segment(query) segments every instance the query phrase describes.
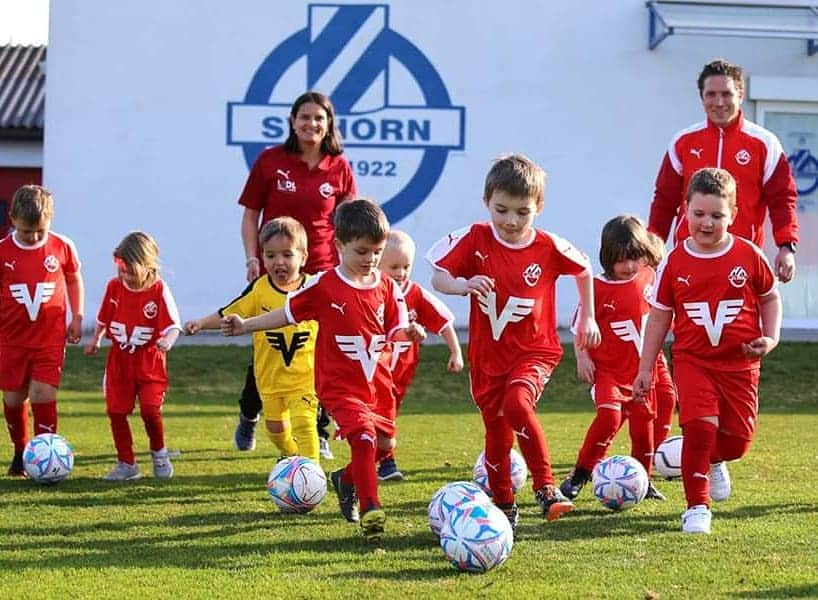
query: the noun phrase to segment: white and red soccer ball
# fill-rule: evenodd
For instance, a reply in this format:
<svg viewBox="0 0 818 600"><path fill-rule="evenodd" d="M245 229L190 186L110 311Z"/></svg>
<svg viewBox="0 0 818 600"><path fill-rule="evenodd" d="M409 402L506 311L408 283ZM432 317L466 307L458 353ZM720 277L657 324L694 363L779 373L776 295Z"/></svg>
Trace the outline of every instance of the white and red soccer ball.
<svg viewBox="0 0 818 600"><path fill-rule="evenodd" d="M267 490L272 500L279 508L282 513L306 513L314 509L323 499L327 491L327 482L325 473L318 464L308 458L300 456L294 456L281 459L273 468L268 478L267 485Z"/></svg>

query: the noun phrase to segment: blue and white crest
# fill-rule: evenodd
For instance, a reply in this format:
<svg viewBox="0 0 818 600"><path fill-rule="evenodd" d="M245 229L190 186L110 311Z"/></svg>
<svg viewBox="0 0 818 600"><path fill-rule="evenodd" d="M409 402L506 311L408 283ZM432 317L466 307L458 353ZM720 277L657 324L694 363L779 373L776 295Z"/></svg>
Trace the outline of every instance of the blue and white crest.
<svg viewBox="0 0 818 600"><path fill-rule="evenodd" d="M335 105L337 125L361 188L367 193L369 185L362 185L361 177L380 188L387 184L391 192L378 194L390 223L396 223L416 209L430 194L444 169L449 151L464 149L465 108L453 105L443 81L433 65L415 45L389 27L389 6L381 4L353 5L309 4L307 26L283 41L266 57L253 76L242 102L229 102L227 108L227 144L241 146L249 169L263 148L284 142L289 131L288 120L291 101L304 91L315 90L327 94Z"/></svg>

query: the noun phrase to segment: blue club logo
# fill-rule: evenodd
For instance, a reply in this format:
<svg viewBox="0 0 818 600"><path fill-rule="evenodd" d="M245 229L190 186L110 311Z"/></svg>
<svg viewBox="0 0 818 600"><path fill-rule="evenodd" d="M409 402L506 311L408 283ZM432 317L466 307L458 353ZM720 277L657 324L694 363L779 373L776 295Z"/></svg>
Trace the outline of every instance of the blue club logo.
<svg viewBox="0 0 818 600"><path fill-rule="evenodd" d="M812 155L809 149L802 148L797 150L788 157L797 185L799 196L807 196L818 190L818 158Z"/></svg>
<svg viewBox="0 0 818 600"><path fill-rule="evenodd" d="M292 97L312 88L329 95L336 109L337 125L347 149L375 149L387 157L420 155L419 160L394 161L386 160L352 162L356 175L400 178L398 171L415 168L400 189L381 204L391 223L397 223L422 204L434 188L445 166L449 151L464 149L465 108L453 105L443 81L432 64L415 45L389 27L389 7L385 5L348 5L312 4L308 7L308 25L282 42L266 57L253 76L242 102L229 102L227 106L227 145L241 145L247 167L251 167L259 153L268 146L283 143L288 133L289 103L270 102L282 80L290 80L306 67L306 82ZM418 101L392 102L397 87L406 97L406 80L415 83Z"/></svg>

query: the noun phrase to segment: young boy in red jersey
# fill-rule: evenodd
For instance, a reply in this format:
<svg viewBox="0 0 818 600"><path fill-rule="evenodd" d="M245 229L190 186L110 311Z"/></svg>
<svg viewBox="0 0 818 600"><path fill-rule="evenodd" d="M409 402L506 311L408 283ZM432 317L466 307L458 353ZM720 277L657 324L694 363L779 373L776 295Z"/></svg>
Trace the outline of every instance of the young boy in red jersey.
<svg viewBox="0 0 818 600"><path fill-rule="evenodd" d="M727 232L737 213L735 181L726 170L707 168L695 172L688 187L686 215L691 236L670 252L658 270L638 373L634 383L634 396L644 398L651 389L653 367L670 325L674 318L673 369L679 398L680 422L683 430L682 475L688 509L682 514L682 530L686 533L711 533L710 501L726 501L731 494L731 484L725 461L735 460L745 455L754 436L757 421L760 359L774 349L779 340L782 310L774 272L761 251L750 242Z"/></svg>
<svg viewBox="0 0 818 600"><path fill-rule="evenodd" d="M376 540L382 537L386 518L378 493L378 481L375 465L377 452L390 449L394 436L394 422L377 414L378 394L383 393L380 384L389 375L375 372L386 367L378 361L387 341L401 338L421 342L426 332L416 323L409 323L404 298L397 284L381 274L377 267L386 243L389 227L386 217L378 205L368 200L356 200L343 203L338 207L335 218L336 236L335 244L340 256L340 265L313 278L300 290L288 296L284 308L244 320L235 315L226 315L222 322L222 332L229 336L261 330L274 329L305 320L315 320L320 323L316 343L316 383L318 395L339 426L339 433L350 445L351 461L346 467L331 474L331 481L336 490L342 514L350 522L359 522L365 539Z"/></svg>
<svg viewBox="0 0 818 600"><path fill-rule="evenodd" d="M579 348L594 347L600 342L600 334L595 320L591 269L587 258L566 240L533 227L533 220L542 210L546 175L543 170L523 155L508 155L496 159L485 180L484 201L490 215L490 223L479 223L452 233L438 242L426 256L436 269L431 282L440 293L470 295L469 346L471 393L485 424L485 455L494 502L506 513L515 528L518 512L511 484L509 453L515 436L532 478L535 495L545 517L550 521L573 509L573 505L555 486L546 439L535 412L536 404L562 355L555 314L555 284L559 275L573 275L576 279L580 302L577 335Z"/></svg>
<svg viewBox="0 0 818 600"><path fill-rule="evenodd" d="M380 261L379 269L398 283L405 298L410 322L417 322L427 331L436 332L445 342L450 352L447 364L448 372L460 372L463 367L462 351L453 325L454 316L445 304L421 286L409 279L415 256L415 244L411 237L403 231L393 230L389 233L386 247ZM383 405L378 409L378 413L395 421L405 395L414 378L420 358L420 344L408 341L395 341L388 346L381 359L387 361L394 387L394 403L388 405L390 394L381 394L378 399ZM382 481L401 481L404 474L398 469L394 456L394 450L388 450L379 457L378 477Z"/></svg>
<svg viewBox="0 0 818 600"><path fill-rule="evenodd" d="M81 338L84 297L79 258L71 240L50 230L53 213L53 197L42 186L28 185L18 189L12 199L10 216L14 231L0 242L0 369L0 387L3 391L4 413L14 450L14 457L8 471L9 476L25 477L22 461L22 453L28 440L28 423L27 400L31 404L35 434L57 432L57 389L60 383L65 354L65 342L77 344ZM66 312L70 309L72 318L66 329Z"/></svg>
<svg viewBox="0 0 818 600"><path fill-rule="evenodd" d="M169 286L159 277L159 246L151 236L141 231L128 233L113 251L118 275L109 281L101 302L93 335L84 349L86 355L98 354L103 334L113 342L108 354L103 382L106 407L117 456L117 463L102 479L109 481L123 481L139 479L141 474L135 459L132 434L127 418L133 411L138 396L141 416L149 440L154 476L161 479L171 479L174 471L165 442L162 410L168 385L167 356L182 330L177 308Z"/></svg>
<svg viewBox="0 0 818 600"><path fill-rule="evenodd" d="M599 257L603 272L594 278L595 313L602 337L599 347L588 350L575 348L578 378L591 385L591 396L597 412L587 431L574 468L560 485L561 492L570 499L575 499L586 483L591 480L593 470L603 458L623 423L628 422L632 456L639 461L650 476L653 466L655 419L657 412L656 392L652 393L648 402L633 403L632 383L637 371L642 345L643 326L650 309L648 299L656 275L651 265L658 265L663 257L664 247L659 238L647 231L644 224L636 216L622 215L609 220L602 229ZM646 498L665 500L664 496L649 482ZM655 376L660 378L659 361L664 366L664 356L660 355ZM666 369L660 375L670 380ZM675 402L675 395L669 399L672 406Z"/></svg>

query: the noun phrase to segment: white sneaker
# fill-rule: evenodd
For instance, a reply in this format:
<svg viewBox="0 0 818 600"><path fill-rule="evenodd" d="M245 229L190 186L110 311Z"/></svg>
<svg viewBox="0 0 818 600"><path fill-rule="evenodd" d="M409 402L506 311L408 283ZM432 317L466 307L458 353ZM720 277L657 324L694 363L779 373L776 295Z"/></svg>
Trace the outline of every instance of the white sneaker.
<svg viewBox="0 0 818 600"><path fill-rule="evenodd" d="M331 450L328 440L323 438L319 438L319 451L320 457L326 460L333 460L334 456Z"/></svg>
<svg viewBox="0 0 818 600"><path fill-rule="evenodd" d="M164 479L169 479L173 476L174 470L166 447L158 451L151 451L154 477Z"/></svg>
<svg viewBox="0 0 818 600"><path fill-rule="evenodd" d="M127 481L141 479L141 474L137 464L129 464L121 461L116 464L112 470L105 475L102 479L108 481Z"/></svg>
<svg viewBox="0 0 818 600"><path fill-rule="evenodd" d="M728 500L731 494L731 478L725 461L711 464L709 474L710 498L716 502L722 502Z"/></svg>
<svg viewBox="0 0 818 600"><path fill-rule="evenodd" d="M697 505L686 510L682 516L682 531L685 533L692 533L711 534L711 524L712 514L708 507L703 505Z"/></svg>

